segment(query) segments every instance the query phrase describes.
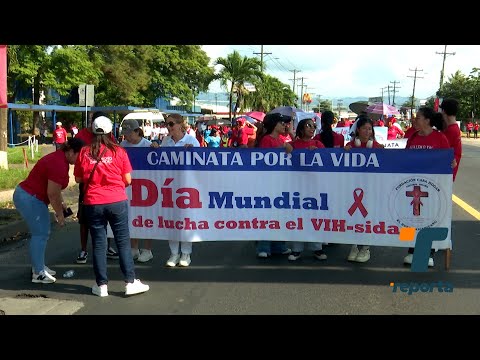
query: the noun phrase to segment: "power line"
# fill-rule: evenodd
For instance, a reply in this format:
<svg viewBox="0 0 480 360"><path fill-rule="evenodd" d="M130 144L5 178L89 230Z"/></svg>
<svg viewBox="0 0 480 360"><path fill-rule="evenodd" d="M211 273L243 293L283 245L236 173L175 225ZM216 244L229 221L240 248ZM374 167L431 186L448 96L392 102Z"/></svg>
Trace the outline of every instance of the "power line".
<svg viewBox="0 0 480 360"><path fill-rule="evenodd" d="M400 82L398 81L394 81L392 82L393 81L389 82L394 84L393 87L393 91L392 89L393 94L393 98L392 105L395 106L395 93L399 91L395 89L398 88L402 88L400 87L396 87L396 84Z"/></svg>

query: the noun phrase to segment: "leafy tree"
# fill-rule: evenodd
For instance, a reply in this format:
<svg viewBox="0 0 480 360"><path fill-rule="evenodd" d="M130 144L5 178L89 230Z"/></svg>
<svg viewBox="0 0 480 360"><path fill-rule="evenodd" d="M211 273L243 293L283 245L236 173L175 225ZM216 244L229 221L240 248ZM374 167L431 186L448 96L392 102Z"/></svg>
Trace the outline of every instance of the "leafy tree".
<svg viewBox="0 0 480 360"><path fill-rule="evenodd" d="M237 98L237 102L236 109L241 102L242 95L242 91L244 88L244 83L249 82L254 83L257 78L261 77L261 62L255 58L242 57L236 50L225 58L220 57L215 60L215 65L220 65L223 67L220 71L218 75L221 85L228 89L228 85L230 86L229 93L229 120L232 121L232 107L234 92L236 92Z"/></svg>
<svg viewBox="0 0 480 360"><path fill-rule="evenodd" d="M267 112L278 106L289 105L293 105L295 101L295 94L293 93L288 85L273 77L266 74L264 74L253 82L257 90L254 92L247 93L244 98L244 104L245 108L250 108L258 111Z"/></svg>

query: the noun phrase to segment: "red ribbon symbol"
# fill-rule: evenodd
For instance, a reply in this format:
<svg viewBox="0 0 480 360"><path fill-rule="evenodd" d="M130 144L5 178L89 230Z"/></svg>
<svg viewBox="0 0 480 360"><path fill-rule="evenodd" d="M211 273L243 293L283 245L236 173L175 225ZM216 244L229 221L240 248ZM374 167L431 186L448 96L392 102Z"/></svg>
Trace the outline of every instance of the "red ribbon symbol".
<svg viewBox="0 0 480 360"><path fill-rule="evenodd" d="M368 212L364 206L362 202L364 193L362 188L356 188L353 193L354 198L354 202L350 208L349 207L348 213L349 213L351 217L356 210L357 209L359 209L364 218L367 216ZM359 191L359 193L357 196L357 191Z"/></svg>

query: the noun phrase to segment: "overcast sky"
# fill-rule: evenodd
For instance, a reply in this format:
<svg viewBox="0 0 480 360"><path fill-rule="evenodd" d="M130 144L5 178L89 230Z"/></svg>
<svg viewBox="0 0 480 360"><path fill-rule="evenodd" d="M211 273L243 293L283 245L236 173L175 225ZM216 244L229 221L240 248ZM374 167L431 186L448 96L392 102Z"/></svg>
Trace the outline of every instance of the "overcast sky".
<svg viewBox="0 0 480 360"><path fill-rule="evenodd" d="M425 99L435 94L439 87L443 58L443 53L446 45L263 45L263 52L272 54L264 55L264 64L267 73L292 86L293 70L300 70L296 75L297 79L303 77L309 93L328 99L339 99L343 97L374 97L381 96L384 87L384 97L388 96L386 88L389 84L392 90L396 80L397 96L411 97L415 72L409 70L419 69L415 86L415 98ZM446 52L455 54L446 56L444 82L459 69L467 77L475 66L480 68L480 45L448 45ZM236 50L243 56L260 58L256 53L260 53L261 45L205 45L201 46L211 59L212 63L219 57L224 57ZM210 92L226 92L215 82L210 85ZM297 93L301 93L298 86Z"/></svg>

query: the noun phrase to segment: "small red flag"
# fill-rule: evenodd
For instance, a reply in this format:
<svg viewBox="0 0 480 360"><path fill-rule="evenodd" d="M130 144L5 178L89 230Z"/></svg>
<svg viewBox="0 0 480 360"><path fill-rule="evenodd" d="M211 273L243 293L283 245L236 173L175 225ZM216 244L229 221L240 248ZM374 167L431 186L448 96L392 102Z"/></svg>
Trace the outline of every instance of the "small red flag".
<svg viewBox="0 0 480 360"><path fill-rule="evenodd" d="M7 45L0 45L0 107L2 108L6 108L7 106Z"/></svg>
<svg viewBox="0 0 480 360"><path fill-rule="evenodd" d="M440 100L437 96L434 101L434 111L438 112L439 110L439 100Z"/></svg>

